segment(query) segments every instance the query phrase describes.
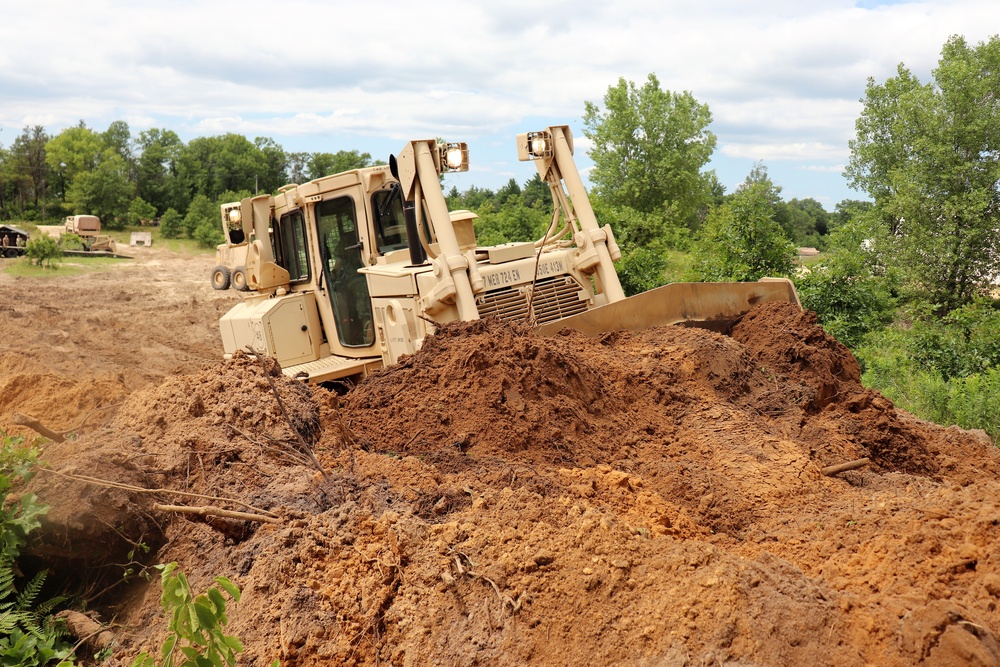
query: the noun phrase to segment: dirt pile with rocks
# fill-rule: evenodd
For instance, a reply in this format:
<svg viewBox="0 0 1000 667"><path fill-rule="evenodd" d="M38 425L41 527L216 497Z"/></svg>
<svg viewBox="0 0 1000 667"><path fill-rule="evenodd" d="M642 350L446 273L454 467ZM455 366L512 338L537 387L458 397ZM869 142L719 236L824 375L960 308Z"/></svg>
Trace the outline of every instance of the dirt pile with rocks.
<svg viewBox="0 0 1000 667"><path fill-rule="evenodd" d="M343 396L293 383L271 365L241 356L132 390L104 427L45 449L49 471L36 476L32 489L53 507L32 549L37 562L70 562L84 587L105 588L141 544L151 548L146 563L177 561L198 591L223 574L242 587L242 601L231 609L229 631L243 639L245 664L302 666L399 664L583 665L588 664L1000 665L1000 475L1000 453L983 435L921 422L861 385L856 360L817 325L814 316L785 304L767 304L749 314L728 336L680 326L612 333L593 340L570 330L545 339L524 328L488 320L442 327L418 353L376 374ZM114 587L96 602L105 619L115 618L122 644L111 663L126 665L138 650L156 650L166 633L156 580ZM214 507L257 515L255 520L163 510L164 504ZM866 457L870 465L834 476L823 475L822 468Z"/></svg>

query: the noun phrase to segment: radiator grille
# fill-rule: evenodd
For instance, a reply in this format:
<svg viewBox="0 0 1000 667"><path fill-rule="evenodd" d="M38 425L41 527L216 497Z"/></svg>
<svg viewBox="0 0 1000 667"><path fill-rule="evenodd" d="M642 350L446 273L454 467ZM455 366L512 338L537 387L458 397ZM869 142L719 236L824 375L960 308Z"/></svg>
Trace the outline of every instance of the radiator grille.
<svg viewBox="0 0 1000 667"><path fill-rule="evenodd" d="M583 290L577 282L568 276L557 276L538 280L535 284L535 292L531 305L536 325L555 321L587 310L587 301L585 295L581 298ZM495 317L511 321L524 321L528 319L528 303L531 285L523 285L502 288L479 295L476 301L480 318Z"/></svg>

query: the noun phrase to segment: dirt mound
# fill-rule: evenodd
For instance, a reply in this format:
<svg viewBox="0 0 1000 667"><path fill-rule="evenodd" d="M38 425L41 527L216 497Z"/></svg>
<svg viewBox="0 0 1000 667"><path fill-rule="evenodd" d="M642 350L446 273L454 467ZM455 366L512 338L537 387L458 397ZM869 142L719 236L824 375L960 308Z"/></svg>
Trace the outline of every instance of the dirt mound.
<svg viewBox="0 0 1000 667"><path fill-rule="evenodd" d="M856 360L807 315L787 305L759 307L727 337L697 329L669 327L588 338L569 330L548 338L495 320L443 326L417 354L375 375L343 397L298 385L244 357L134 392L107 429L44 453L52 469L165 490L156 495L65 480L66 486L46 486L56 473L36 477L37 493L54 506L45 535L70 535L108 523L123 543L156 540L152 562L178 561L197 589L224 573L245 591L229 629L245 640L247 664L319 665L430 664L806 664L827 665L1000 664L1000 574L997 508L1000 462L996 448L969 433L919 422L861 386ZM142 584L103 602L129 632L117 665L164 637L158 586ZM166 513L151 504L168 500L277 514L282 523ZM114 512L80 520L87 493L121 493L100 501ZM873 460L868 468L827 478L822 467L864 457ZM325 474L311 464L298 436L313 448ZM185 500L178 491L214 497ZM121 528L131 513L147 517ZM106 551L91 558L115 562Z"/></svg>

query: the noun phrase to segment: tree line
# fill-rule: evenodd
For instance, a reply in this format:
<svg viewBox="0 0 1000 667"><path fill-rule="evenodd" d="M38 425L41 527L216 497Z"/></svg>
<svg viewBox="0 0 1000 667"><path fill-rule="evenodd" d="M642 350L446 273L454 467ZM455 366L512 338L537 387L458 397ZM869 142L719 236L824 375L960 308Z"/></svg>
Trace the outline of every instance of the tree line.
<svg viewBox="0 0 1000 667"><path fill-rule="evenodd" d="M109 229L120 229L147 219L158 219L169 211L184 218L198 197L215 203L227 193L272 192L288 182L301 182L353 168L374 165L371 155L354 150L335 152L287 152L271 138L257 137L252 141L237 133L195 138L185 144L173 130L153 128L134 135L125 121L114 121L104 132L89 128L83 120L51 137L43 126L25 127L8 147L0 146L0 220L23 220L43 223L76 213L97 214Z"/></svg>

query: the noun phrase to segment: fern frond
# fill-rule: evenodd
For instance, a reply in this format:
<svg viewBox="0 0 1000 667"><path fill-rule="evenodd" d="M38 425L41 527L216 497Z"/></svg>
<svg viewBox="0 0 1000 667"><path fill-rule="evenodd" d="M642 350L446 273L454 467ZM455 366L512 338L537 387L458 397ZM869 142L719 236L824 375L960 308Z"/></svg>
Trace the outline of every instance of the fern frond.
<svg viewBox="0 0 1000 667"><path fill-rule="evenodd" d="M44 570L37 573L21 592L17 597L16 609L23 610L31 608L47 577L47 571Z"/></svg>
<svg viewBox="0 0 1000 667"><path fill-rule="evenodd" d="M16 589L14 583L13 559L5 555L0 554L0 601L4 600L11 595L15 593Z"/></svg>
<svg viewBox="0 0 1000 667"><path fill-rule="evenodd" d="M32 628L37 626L33 614L19 610L0 612L0 636L8 635L17 627L34 634Z"/></svg>
<svg viewBox="0 0 1000 667"><path fill-rule="evenodd" d="M38 618L46 618L51 615L51 612L66 599L64 596L57 596L44 602L38 604L34 611Z"/></svg>

